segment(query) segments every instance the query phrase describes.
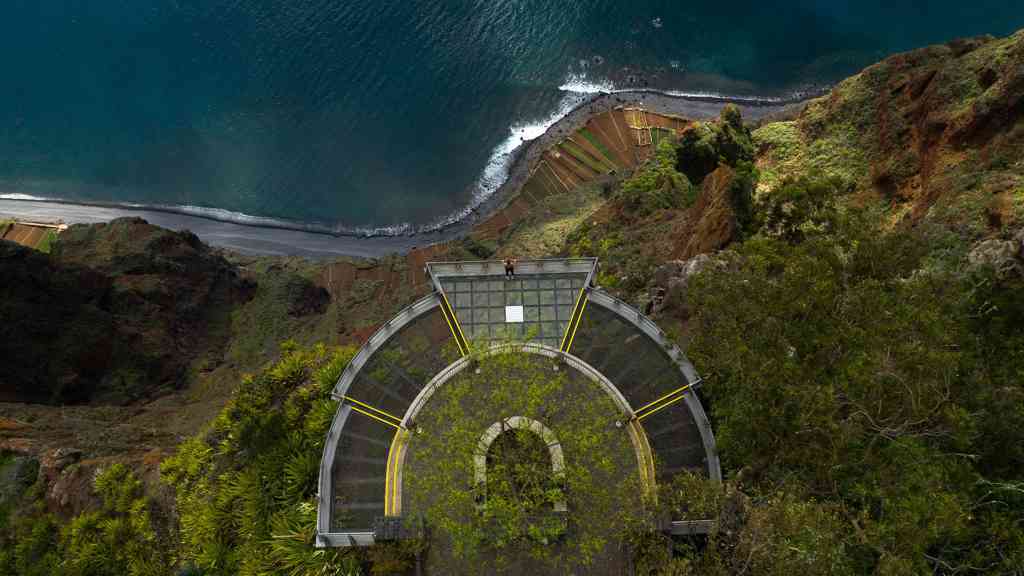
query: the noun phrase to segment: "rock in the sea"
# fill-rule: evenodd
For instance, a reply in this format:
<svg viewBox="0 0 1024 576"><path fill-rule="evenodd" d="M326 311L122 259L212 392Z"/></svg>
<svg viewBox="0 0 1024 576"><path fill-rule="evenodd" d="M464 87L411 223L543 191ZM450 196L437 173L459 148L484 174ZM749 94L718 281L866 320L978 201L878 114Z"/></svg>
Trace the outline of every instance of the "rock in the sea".
<svg viewBox="0 0 1024 576"><path fill-rule="evenodd" d="M1021 257L1023 248L1021 239L1016 238L1012 240L1005 240L991 239L980 242L968 253L968 262L975 267L992 267L998 274L1003 275L1014 273L1024 273L1024 264Z"/></svg>

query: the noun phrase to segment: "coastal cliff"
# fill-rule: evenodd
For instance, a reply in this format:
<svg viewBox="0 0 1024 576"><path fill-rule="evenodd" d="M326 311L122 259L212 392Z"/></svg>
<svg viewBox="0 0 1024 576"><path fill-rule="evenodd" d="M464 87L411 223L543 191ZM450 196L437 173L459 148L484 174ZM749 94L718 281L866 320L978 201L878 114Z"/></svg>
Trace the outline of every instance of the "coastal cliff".
<svg viewBox="0 0 1024 576"><path fill-rule="evenodd" d="M383 321L430 288L421 270L427 260L576 255L600 258L599 286L649 311L661 328L684 347L705 380L702 390L719 441L727 482L715 486L685 474L665 489L661 504L674 514L713 515L721 528L698 546L646 540L632 543L637 566L656 574L740 573L879 574L979 572L1016 575L1024 561L1024 435L1024 339L1024 54L1024 30L1009 38L969 38L893 56L838 84L830 93L777 117L746 124L735 106L702 121L665 115L644 140L645 118L624 109L601 110L537 154L537 167L502 207L463 238L380 259L313 262L299 258L247 256L209 248L195 234L170 232L134 218L69 228L46 255L0 241L0 355L5 365L0 377L0 567L13 574L33 573L26 566L61 566L61 555L86 565L110 549L111 572L145 559L147 546L161 551L153 557L187 573L210 574L290 570L301 575L344 566L407 573L414 550L380 546L362 556L335 554L306 559L316 466L331 412L330 378ZM149 512L140 526L102 533L102 521L124 522L133 506ZM220 448L244 436L246 450L227 453ZM55 525L73 519L79 532L61 533ZM103 533L93 548L75 534ZM273 486L273 503L252 497ZM280 486L266 471L283 469Z"/></svg>

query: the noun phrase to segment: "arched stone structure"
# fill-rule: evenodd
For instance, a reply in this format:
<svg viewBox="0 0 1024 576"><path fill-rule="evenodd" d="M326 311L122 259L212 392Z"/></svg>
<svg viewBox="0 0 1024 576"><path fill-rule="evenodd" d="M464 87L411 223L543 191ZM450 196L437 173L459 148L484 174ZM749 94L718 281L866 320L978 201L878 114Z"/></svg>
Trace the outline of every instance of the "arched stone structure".
<svg viewBox="0 0 1024 576"><path fill-rule="evenodd" d="M560 481L564 476L565 464L561 445L553 431L539 421L521 416L513 416L494 423L485 432L481 438L474 456L474 483L479 487L485 486L487 481L487 457L493 443L501 434L513 430L528 430L541 438L548 450L551 465L552 477L555 481ZM564 512L568 510L563 494L562 498L554 503L554 511L559 512Z"/></svg>

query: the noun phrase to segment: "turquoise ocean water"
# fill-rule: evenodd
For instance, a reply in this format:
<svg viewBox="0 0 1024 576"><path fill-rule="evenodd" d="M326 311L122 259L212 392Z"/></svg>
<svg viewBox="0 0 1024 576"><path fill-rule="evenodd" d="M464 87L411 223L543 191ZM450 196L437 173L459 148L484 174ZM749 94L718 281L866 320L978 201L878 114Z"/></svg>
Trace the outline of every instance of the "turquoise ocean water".
<svg viewBox="0 0 1024 576"><path fill-rule="evenodd" d="M7 0L0 9L0 197L26 196L188 207L192 211L240 221L254 216L324 224L337 229L422 226L446 220L493 191L502 181L515 145L538 134L588 94L600 89L653 88L689 93L781 97L827 85L892 52L977 33L1004 35L1024 26L1024 11L1015 0L846 1L805 0L779 3L761 1L551 0Z"/></svg>

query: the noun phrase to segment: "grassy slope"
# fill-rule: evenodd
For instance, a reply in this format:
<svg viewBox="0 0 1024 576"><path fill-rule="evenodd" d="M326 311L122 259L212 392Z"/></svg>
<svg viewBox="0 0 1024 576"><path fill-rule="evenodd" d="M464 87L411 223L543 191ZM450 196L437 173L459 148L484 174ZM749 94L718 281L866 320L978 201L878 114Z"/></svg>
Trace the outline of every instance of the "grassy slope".
<svg viewBox="0 0 1024 576"><path fill-rule="evenodd" d="M529 216L512 228L500 241L494 257L499 258L510 256L521 258L544 258L560 252L568 234L580 226L582 222L595 213L605 201L596 185L587 185L560 196L544 198Z"/></svg>
<svg viewBox="0 0 1024 576"><path fill-rule="evenodd" d="M784 177L818 173L842 178L856 190L856 200L886 204L896 221L904 215L916 221L925 219L938 221L973 239L1006 233L1024 223L1024 72L1020 65L1024 57L1024 31L1003 39L984 38L930 47L891 57L840 83L830 94L810 102L795 120L765 125L753 133L759 150L758 166L763 173L758 192L765 193Z"/></svg>

